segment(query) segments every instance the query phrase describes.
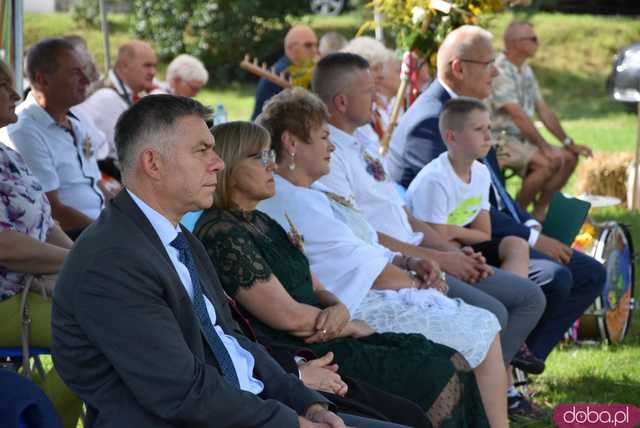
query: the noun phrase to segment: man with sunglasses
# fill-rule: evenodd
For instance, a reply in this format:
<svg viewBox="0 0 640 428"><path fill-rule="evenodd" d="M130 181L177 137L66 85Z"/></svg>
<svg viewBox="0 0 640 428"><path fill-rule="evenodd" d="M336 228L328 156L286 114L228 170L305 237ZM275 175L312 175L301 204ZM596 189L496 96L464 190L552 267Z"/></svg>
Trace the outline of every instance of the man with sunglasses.
<svg viewBox="0 0 640 428"><path fill-rule="evenodd" d="M290 66L303 67L314 62L318 56L318 41L315 32L309 27L305 25L296 25L291 28L285 37L284 44L285 55L280 58L272 67L275 73L279 74L288 70ZM261 113L264 103L283 89L279 86L261 77L257 87L254 110L251 117L252 122Z"/></svg>
<svg viewBox="0 0 640 428"><path fill-rule="evenodd" d="M521 209L526 209L530 203L534 203L533 217L542 220L553 193L560 190L564 186L576 167L578 156L591 156L592 152L588 147L577 144L566 133L555 114L545 102L540 93L535 76L527 61L535 55L539 45L539 41L530 22L511 22L504 34L505 52L497 56L496 65L500 75L493 81L492 94L489 100L492 113L492 126L494 138L501 146L499 153L500 166L510 168L523 177L523 184L516 201ZM548 143L536 128L533 121L536 114L545 126L562 144L563 148L555 147Z"/></svg>

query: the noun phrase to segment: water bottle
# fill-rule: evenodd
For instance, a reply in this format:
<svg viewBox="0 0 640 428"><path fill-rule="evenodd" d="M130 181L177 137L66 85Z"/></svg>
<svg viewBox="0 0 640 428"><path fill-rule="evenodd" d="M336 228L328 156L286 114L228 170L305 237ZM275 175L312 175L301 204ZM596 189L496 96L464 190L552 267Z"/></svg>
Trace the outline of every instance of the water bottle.
<svg viewBox="0 0 640 428"><path fill-rule="evenodd" d="M217 104L214 112L213 123L214 126L227 122L227 112L223 104L219 103L220 104Z"/></svg>

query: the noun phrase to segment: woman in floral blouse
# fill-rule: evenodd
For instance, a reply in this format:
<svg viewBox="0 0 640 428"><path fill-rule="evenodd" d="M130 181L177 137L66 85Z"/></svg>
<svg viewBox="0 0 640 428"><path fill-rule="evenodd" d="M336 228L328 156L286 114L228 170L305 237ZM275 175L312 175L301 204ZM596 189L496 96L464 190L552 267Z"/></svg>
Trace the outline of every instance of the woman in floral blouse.
<svg viewBox="0 0 640 428"><path fill-rule="evenodd" d="M31 173L18 153L0 143L0 347L19 347L21 343L21 326L20 305L21 293L30 275L50 275L58 272L72 243L52 218L50 205L37 180ZM81 402L71 393L52 369L41 382L41 387L53 402L66 427L75 427L81 410ZM46 299L36 293L28 293L29 315L31 319L30 330L30 345L36 347L51 347L51 299ZM6 64L0 61L0 128L16 122L15 105L20 99L14 88L13 77Z"/></svg>

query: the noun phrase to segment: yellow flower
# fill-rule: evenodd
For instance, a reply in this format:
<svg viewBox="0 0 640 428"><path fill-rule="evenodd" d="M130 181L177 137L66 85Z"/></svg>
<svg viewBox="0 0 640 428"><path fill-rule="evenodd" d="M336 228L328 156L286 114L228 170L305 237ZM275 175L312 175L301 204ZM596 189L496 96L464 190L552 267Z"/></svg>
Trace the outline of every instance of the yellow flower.
<svg viewBox="0 0 640 428"><path fill-rule="evenodd" d="M581 248L585 248L589 247L592 243L593 241L593 237L591 234L587 233L582 233L577 236L576 237L574 243L578 245Z"/></svg>

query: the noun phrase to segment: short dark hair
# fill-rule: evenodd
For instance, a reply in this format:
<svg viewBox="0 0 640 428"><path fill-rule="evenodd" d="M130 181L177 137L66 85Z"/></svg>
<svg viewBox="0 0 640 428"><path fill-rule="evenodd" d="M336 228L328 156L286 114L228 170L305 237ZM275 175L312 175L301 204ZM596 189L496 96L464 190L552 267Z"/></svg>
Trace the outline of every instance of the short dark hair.
<svg viewBox="0 0 640 428"><path fill-rule="evenodd" d="M123 173L133 166L138 153L145 147L154 146L167 153L167 137L172 137L172 128L179 119L189 116L196 116L202 118L206 122L211 115L212 110L197 101L187 97L160 94L145 96L121 115L116 123L114 139Z"/></svg>
<svg viewBox="0 0 640 428"><path fill-rule="evenodd" d="M480 100L475 98L462 96L450 100L445 103L439 119L439 129L443 139L446 131L448 130L461 131L470 113L475 110L479 110L484 112L488 111L486 104Z"/></svg>
<svg viewBox="0 0 640 428"><path fill-rule="evenodd" d="M355 54L343 52L337 52L328 55L321 59L315 66L312 80L312 89L325 103L328 107L337 93L341 91L349 82L348 75L356 71L365 70L369 68L369 64L367 60L360 56Z"/></svg>
<svg viewBox="0 0 640 428"><path fill-rule="evenodd" d="M59 67L58 54L63 50L74 52L74 45L69 41L62 38L46 38L36 43L29 48L27 55L27 76L32 82L36 80L37 73L44 73L48 75L55 73Z"/></svg>
<svg viewBox="0 0 640 428"><path fill-rule="evenodd" d="M300 87L295 87L283 90L268 101L265 105L261 114L256 118L256 122L268 130L271 136L271 144L279 160L282 154L282 135L286 130L304 142L309 144L310 136L310 130L325 123L329 117L326 106L318 96Z"/></svg>

